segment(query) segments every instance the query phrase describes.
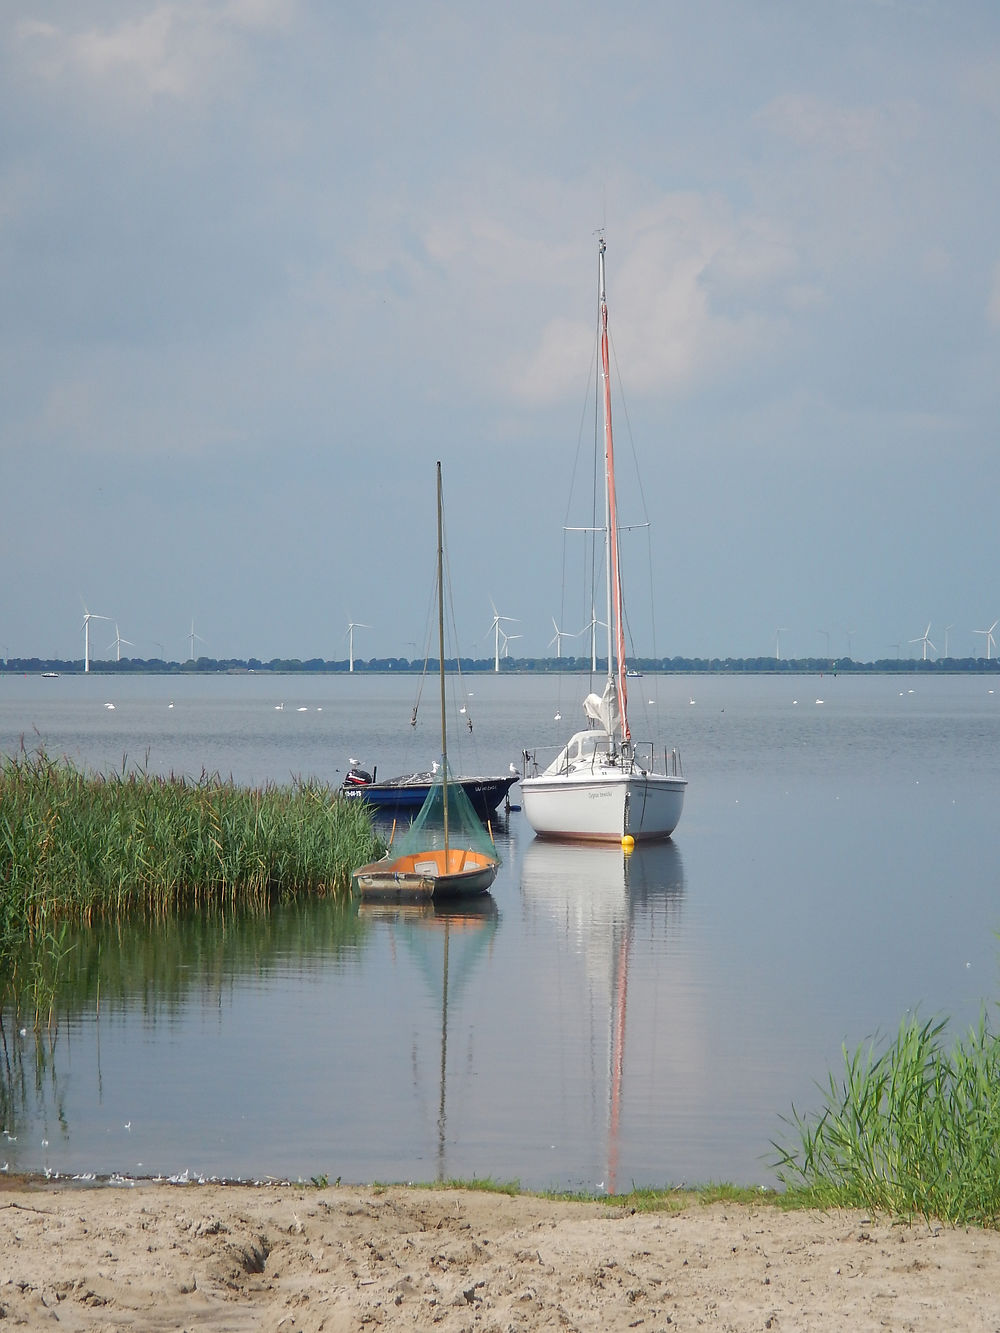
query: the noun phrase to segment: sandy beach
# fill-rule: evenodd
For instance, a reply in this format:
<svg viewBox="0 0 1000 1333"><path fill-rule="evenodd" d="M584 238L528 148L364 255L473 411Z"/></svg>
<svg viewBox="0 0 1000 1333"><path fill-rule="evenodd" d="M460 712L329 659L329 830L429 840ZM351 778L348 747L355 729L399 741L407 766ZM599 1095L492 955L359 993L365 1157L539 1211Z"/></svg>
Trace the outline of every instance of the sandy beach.
<svg viewBox="0 0 1000 1333"><path fill-rule="evenodd" d="M785 1213L771 1206L691 1203L679 1213L640 1214L599 1203L562 1202L444 1189L146 1184L129 1188L85 1187L7 1180L0 1191L0 1320L8 1327L104 1330L327 1331L426 1328L517 1333L521 1330L799 1330L989 1330L1000 1329L1000 1233L876 1220L857 1212Z"/></svg>

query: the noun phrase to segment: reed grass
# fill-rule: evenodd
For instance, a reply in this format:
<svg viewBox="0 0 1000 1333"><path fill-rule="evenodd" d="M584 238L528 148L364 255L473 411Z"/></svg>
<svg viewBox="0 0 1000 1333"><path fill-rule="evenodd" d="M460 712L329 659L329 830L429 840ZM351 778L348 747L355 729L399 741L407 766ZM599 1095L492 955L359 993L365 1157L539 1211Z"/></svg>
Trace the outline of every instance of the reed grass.
<svg viewBox="0 0 1000 1333"><path fill-rule="evenodd" d="M353 867L382 853L364 804L346 801L322 782L299 780L286 787L245 788L204 772L199 779L160 777L136 770L97 775L84 773L65 760L53 761L44 751L23 752L0 760L0 967L27 943L43 940L61 919L88 923L100 917L142 914L150 918L183 909L263 904L302 893L345 893Z"/></svg>
<svg viewBox="0 0 1000 1333"><path fill-rule="evenodd" d="M830 1076L825 1103L819 1114L785 1118L799 1140L791 1149L774 1142L778 1157L773 1163L782 1184L814 1205L859 1207L905 1217L920 1216L954 1223L996 1227L1000 1218L1000 1038L984 1016L962 1041L949 1045L946 1022L903 1021L894 1040L879 1052L874 1042L845 1053L843 1078Z"/></svg>

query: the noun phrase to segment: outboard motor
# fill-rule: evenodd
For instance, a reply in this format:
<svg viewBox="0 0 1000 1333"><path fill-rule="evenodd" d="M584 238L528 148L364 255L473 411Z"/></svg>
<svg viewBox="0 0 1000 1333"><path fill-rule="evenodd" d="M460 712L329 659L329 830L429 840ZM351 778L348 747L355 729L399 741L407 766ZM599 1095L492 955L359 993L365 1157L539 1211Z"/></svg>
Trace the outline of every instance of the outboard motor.
<svg viewBox="0 0 1000 1333"><path fill-rule="evenodd" d="M357 767L352 767L348 772L344 780L344 786L366 786L371 784L374 780L372 774Z"/></svg>

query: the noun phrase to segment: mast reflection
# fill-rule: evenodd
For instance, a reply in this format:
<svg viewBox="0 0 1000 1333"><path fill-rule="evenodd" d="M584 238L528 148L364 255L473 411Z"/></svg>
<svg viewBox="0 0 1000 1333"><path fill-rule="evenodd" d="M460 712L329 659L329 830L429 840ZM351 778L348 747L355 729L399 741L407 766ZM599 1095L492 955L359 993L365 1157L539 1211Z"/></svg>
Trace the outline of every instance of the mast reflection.
<svg viewBox="0 0 1000 1333"><path fill-rule="evenodd" d="M639 844L629 853L618 846L566 843L535 838L523 854L521 885L526 906L541 912L563 928L583 958L590 983L607 1012L607 1191L616 1193L625 1066L629 965L636 922L649 921L650 934L662 944L679 929L684 897L684 871L680 850L671 842Z"/></svg>
<svg viewBox="0 0 1000 1333"><path fill-rule="evenodd" d="M437 1182L446 1180L447 1106L447 1076L449 1009L454 1005L481 955L487 951L499 925L500 915L492 894L485 893L455 904L362 902L359 907L359 917L379 924L392 933L394 943L401 943L417 964L431 994L438 996L440 1021L439 1087L437 1125Z"/></svg>

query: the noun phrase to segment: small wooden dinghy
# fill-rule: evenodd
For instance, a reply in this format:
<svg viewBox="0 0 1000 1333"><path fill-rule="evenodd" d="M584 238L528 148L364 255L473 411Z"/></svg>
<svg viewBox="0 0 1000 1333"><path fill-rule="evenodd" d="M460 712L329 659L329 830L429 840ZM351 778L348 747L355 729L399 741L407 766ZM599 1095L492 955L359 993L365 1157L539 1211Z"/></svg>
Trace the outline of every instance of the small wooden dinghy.
<svg viewBox="0 0 1000 1333"><path fill-rule="evenodd" d="M482 893L489 889L496 876L498 863L495 852L492 856L469 848L451 846L447 849L425 849L396 856L390 855L356 869L353 874L354 889L364 898L421 899Z"/></svg>

